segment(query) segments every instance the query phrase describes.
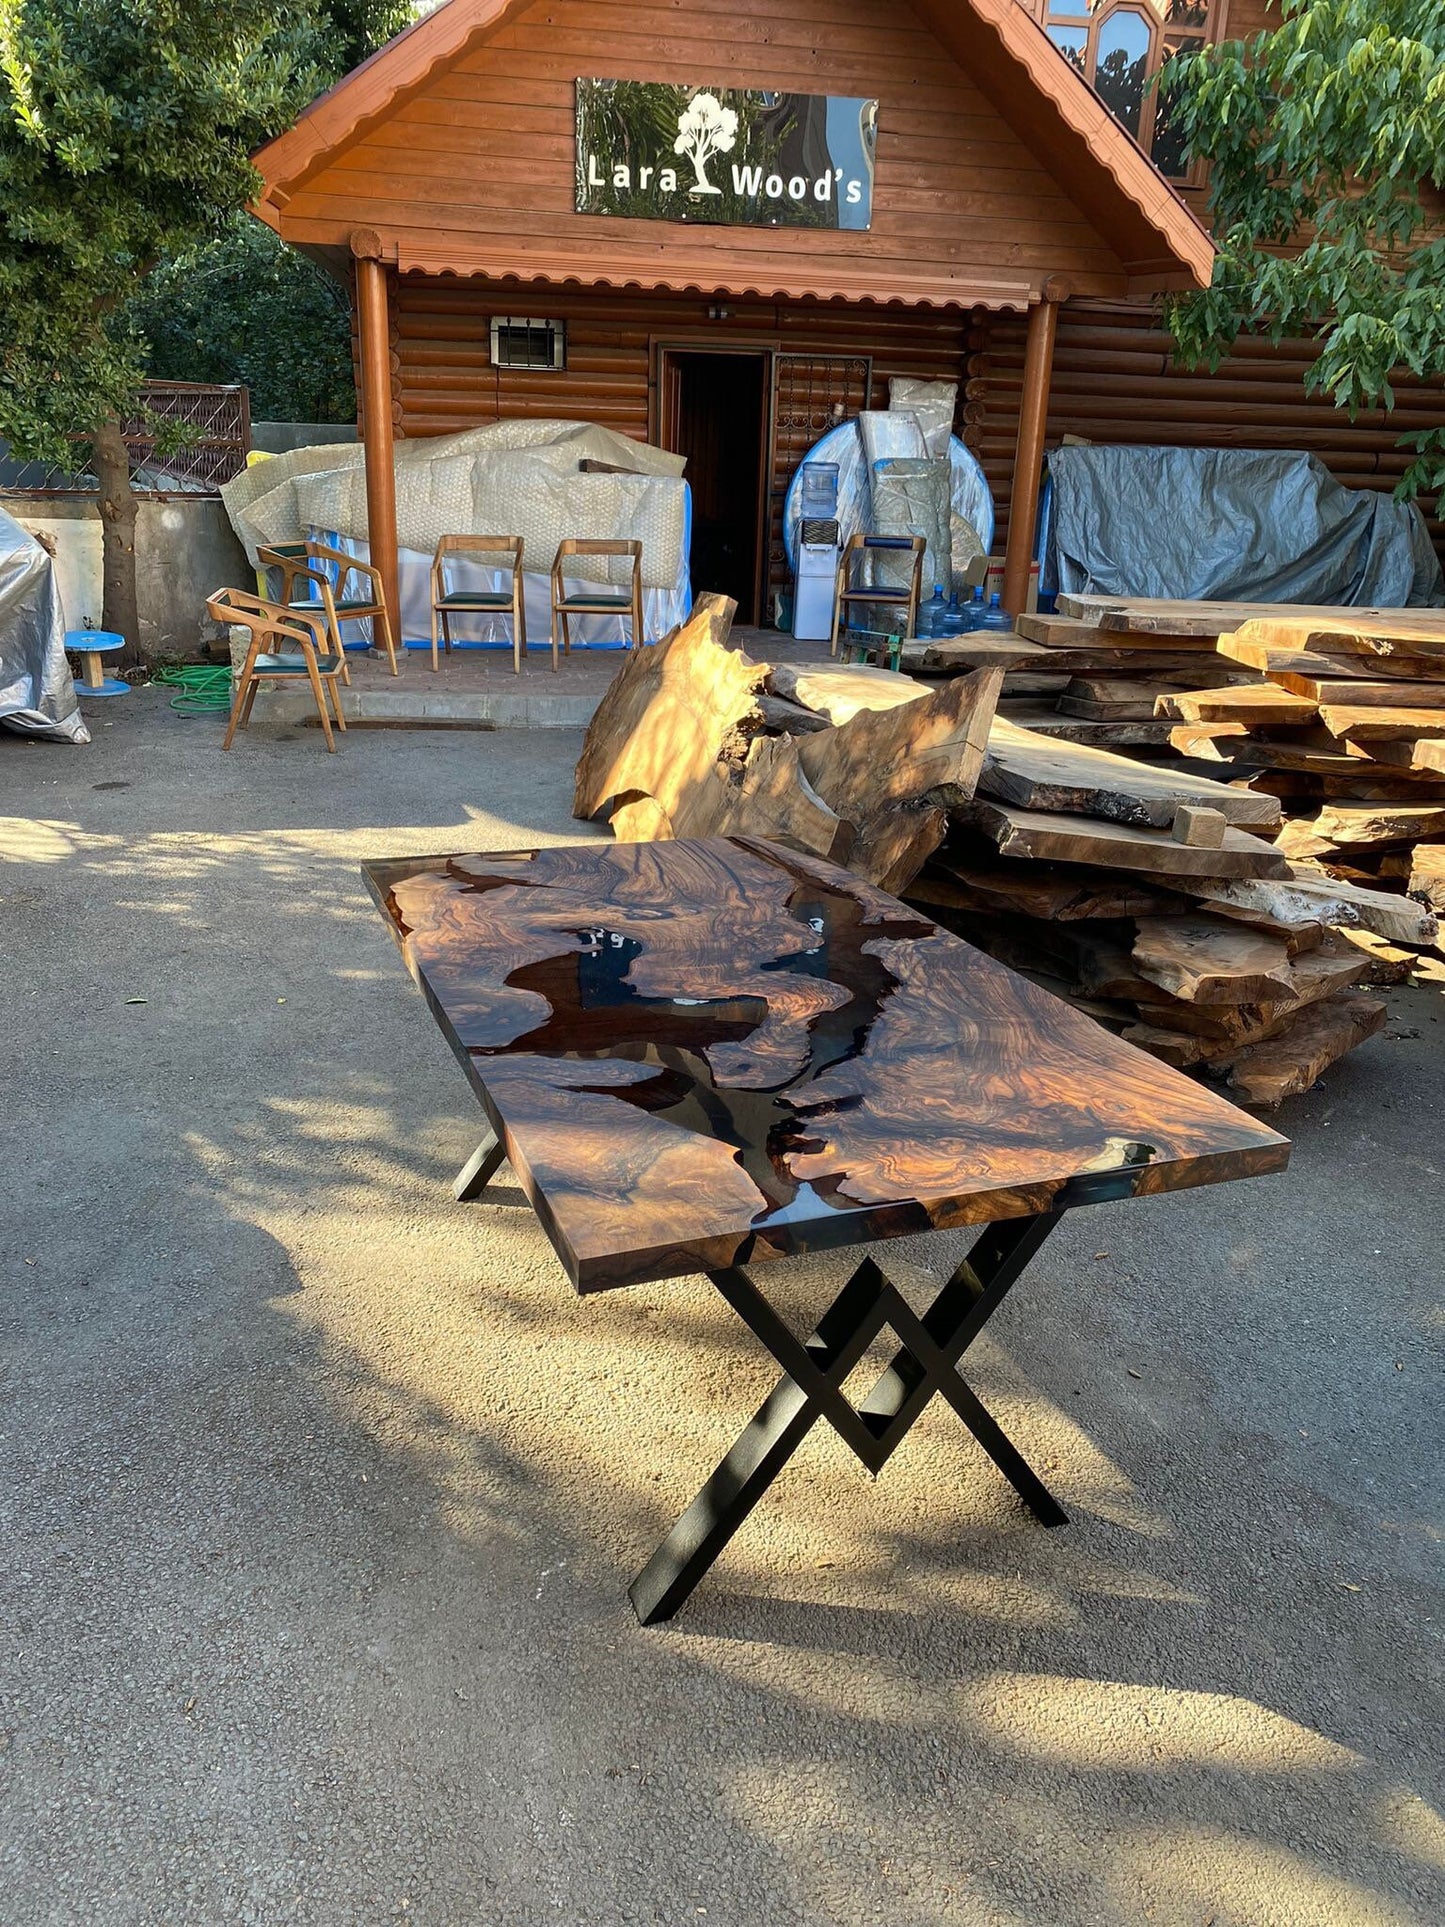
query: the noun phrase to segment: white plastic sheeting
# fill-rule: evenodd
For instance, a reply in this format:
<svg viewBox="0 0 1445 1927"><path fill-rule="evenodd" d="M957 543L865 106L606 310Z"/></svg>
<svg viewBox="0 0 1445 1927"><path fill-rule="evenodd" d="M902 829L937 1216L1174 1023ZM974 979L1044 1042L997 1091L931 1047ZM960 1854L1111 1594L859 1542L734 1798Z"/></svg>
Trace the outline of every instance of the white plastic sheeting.
<svg viewBox="0 0 1445 1927"><path fill-rule="evenodd" d="M946 461L924 458L885 458L875 463L872 486L874 533L889 535L924 535L926 542L922 580L925 600L937 586L950 596L953 589L952 538L948 495L949 467ZM872 585L894 588L906 587L911 576L912 558L885 551L872 553Z"/></svg>
<svg viewBox="0 0 1445 1927"><path fill-rule="evenodd" d="M524 541L528 631L538 641L550 631L550 569L564 537L641 540L646 634L653 639L685 618L691 603L688 564L691 495L682 477L684 459L594 425L574 422L508 421L454 435L396 444L398 540L401 552L401 633L406 640L430 639L429 569L436 543L443 534L520 535ZM355 553L365 554L367 534L363 447L353 444L298 450L255 465L221 490L234 526L253 563L259 547L320 534ZM631 579L627 558L577 558L565 580L578 590L603 584L622 589ZM588 617L574 624L574 639L585 644L616 642L626 633L621 619ZM501 639L506 625L486 618L452 624L455 638ZM582 460L606 463L627 474L581 473ZM458 569L457 587L490 582L490 572L467 577Z"/></svg>
<svg viewBox="0 0 1445 1927"><path fill-rule="evenodd" d="M0 509L0 723L19 733L82 744L91 741L81 714L65 650L65 622L51 557L14 519Z"/></svg>

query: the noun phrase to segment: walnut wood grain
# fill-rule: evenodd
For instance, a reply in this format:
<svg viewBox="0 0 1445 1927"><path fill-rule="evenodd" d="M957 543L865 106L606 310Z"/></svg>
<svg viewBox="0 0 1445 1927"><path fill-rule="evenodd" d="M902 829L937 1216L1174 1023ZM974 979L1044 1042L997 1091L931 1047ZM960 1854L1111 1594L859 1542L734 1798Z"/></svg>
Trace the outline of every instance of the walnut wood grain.
<svg viewBox="0 0 1445 1927"><path fill-rule="evenodd" d="M1316 701L1270 682L1255 685L1173 695L1160 695L1155 709L1158 718L1190 723L1234 723L1271 727L1283 724L1310 723L1316 715Z"/></svg>
<svg viewBox="0 0 1445 1927"><path fill-rule="evenodd" d="M1445 656L1422 656L1401 652L1393 645L1380 645L1391 650L1389 654L1314 647L1308 649L1263 641L1242 632L1220 637L1216 646L1220 657L1270 676L1281 673L1312 675L1329 679L1368 676L1394 680L1430 681L1445 678Z"/></svg>
<svg viewBox="0 0 1445 1927"><path fill-rule="evenodd" d="M705 778L692 784L682 797L668 834L689 839L752 833L842 864L852 861L856 839L853 825L844 821L818 796L802 770L795 739L788 736L753 740L740 776L717 764ZM629 832L623 821L614 815L614 829L620 840L627 840Z"/></svg>
<svg viewBox="0 0 1445 1927"><path fill-rule="evenodd" d="M1292 1095L1310 1089L1329 1066L1384 1026L1388 1008L1384 1000L1365 991L1347 990L1303 1012L1270 1040L1247 1048L1233 1060L1229 1082L1246 1102L1272 1108Z"/></svg>
<svg viewBox="0 0 1445 1927"><path fill-rule="evenodd" d="M1287 943L1255 928L1233 927L1225 920L1203 914L1140 920L1131 952L1134 965L1146 979L1185 1002L1238 1005L1286 1001L1294 996Z"/></svg>
<svg viewBox="0 0 1445 1927"><path fill-rule="evenodd" d="M436 1017L465 1068L573 1282L585 1290L1047 1208L1084 1174L1112 1173L1122 1193L1163 1191L1282 1167L1286 1141L848 871L755 838L579 846L371 864L365 874Z"/></svg>
<svg viewBox="0 0 1445 1927"><path fill-rule="evenodd" d="M926 797L949 803L973 796L1002 682L1002 671L988 668L955 678L918 699L881 710L860 709L844 724L798 742L799 763L818 793L838 813L862 825L882 808L916 803Z"/></svg>
<svg viewBox="0 0 1445 1927"><path fill-rule="evenodd" d="M832 725L846 723L862 709L885 710L929 696L931 690L908 676L876 666L840 664L808 665L775 664L770 670L770 686L778 693L821 715Z"/></svg>
<svg viewBox="0 0 1445 1927"><path fill-rule="evenodd" d="M1197 778L1185 777L1100 750L1045 737L996 716L990 729L987 752L978 782L978 793L1028 809L1092 815L1127 825L1169 829L1180 804L1213 808L1236 826L1272 829L1280 822L1279 800Z"/></svg>
<svg viewBox="0 0 1445 1927"><path fill-rule="evenodd" d="M1417 655L1445 657L1445 613L1425 609L1359 610L1336 608L1297 614L1287 611L1274 615L1256 615L1241 622L1233 632L1244 640L1284 649L1325 649L1333 652L1374 655Z"/></svg>
<svg viewBox="0 0 1445 1927"><path fill-rule="evenodd" d="M1184 876L1287 876L1289 864L1269 844L1240 830L1228 829L1222 848L1200 849L1176 842L1167 832L1061 813L1024 810L979 797L953 810L954 821L987 837L1004 856L1094 865L1149 873L1171 881Z"/></svg>
<svg viewBox="0 0 1445 1927"><path fill-rule="evenodd" d="M609 803L650 796L669 819L675 819L681 798L722 759L741 763L762 722L757 700L768 668L725 646L736 606L728 597L699 595L690 619L655 645L629 651L588 726L576 772L573 814L585 821L606 813Z"/></svg>

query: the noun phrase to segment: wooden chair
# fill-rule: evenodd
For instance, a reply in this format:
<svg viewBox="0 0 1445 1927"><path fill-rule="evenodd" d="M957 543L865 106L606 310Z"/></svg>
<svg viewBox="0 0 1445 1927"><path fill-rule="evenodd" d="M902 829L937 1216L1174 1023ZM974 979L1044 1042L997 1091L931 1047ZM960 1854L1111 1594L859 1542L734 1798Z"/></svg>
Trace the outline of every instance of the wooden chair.
<svg viewBox="0 0 1445 1927"><path fill-rule="evenodd" d="M560 627L563 652L570 654L570 617L583 614L629 615L631 624L630 649L643 641L641 564L643 544L637 539L590 539L568 538L559 543L551 574L551 640L554 672L558 667L558 632ZM564 588L564 560L570 556L629 556L631 560L631 582L628 591L598 587L569 595Z"/></svg>
<svg viewBox="0 0 1445 1927"><path fill-rule="evenodd" d="M846 629L847 604L856 603L885 605L905 610L905 639L913 638L916 627L926 542L923 536L899 536L867 534L859 532L850 536L840 555L836 579L830 655L837 655L840 624ZM911 553L912 561L910 579L907 588L853 587L852 566L855 556L881 552Z"/></svg>
<svg viewBox="0 0 1445 1927"><path fill-rule="evenodd" d="M346 729L338 687L345 668L344 655L324 650L328 621L320 614L287 608L244 590L222 588L207 598L207 611L222 627L243 626L252 637L236 684L223 750L230 750L236 729L249 721L257 689L265 681L293 683L304 676L311 686L328 752L335 749L325 691L329 685L338 729Z"/></svg>
<svg viewBox="0 0 1445 1927"><path fill-rule="evenodd" d="M452 648L448 617L460 613L512 613L514 668L520 674L526 649L523 571L523 537L514 536L444 535L438 542L431 569L432 669L439 669L438 629L448 653ZM511 587L503 590L448 589L446 577L446 558L459 554L491 555L495 573L510 572ZM498 558L510 558L504 566Z"/></svg>
<svg viewBox="0 0 1445 1927"><path fill-rule="evenodd" d="M324 608L333 648L346 662L340 622L370 618L379 625L393 676L399 674L391 616L385 601L380 569L328 544L312 540L301 544L276 545L258 550L258 560L263 567L278 567L282 574L281 603L297 611ZM345 586L352 575L360 577L371 593L348 595ZM319 590L319 596L298 594L297 583L307 583ZM334 586L326 564L336 564L337 574ZM343 678L349 683L349 669Z"/></svg>

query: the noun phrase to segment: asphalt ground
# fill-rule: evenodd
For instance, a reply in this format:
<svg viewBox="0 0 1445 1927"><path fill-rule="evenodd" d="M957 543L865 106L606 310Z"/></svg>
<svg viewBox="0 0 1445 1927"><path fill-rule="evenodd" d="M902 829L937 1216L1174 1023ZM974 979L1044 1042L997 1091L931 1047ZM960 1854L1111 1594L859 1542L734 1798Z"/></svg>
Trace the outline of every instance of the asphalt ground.
<svg viewBox="0 0 1445 1927"><path fill-rule="evenodd" d="M1445 1918L1445 1825L1440 1816L1440 1387L1445 1005L1436 991L1395 992L1391 1026L1278 1116L1297 1147L1286 1175L1073 1214L970 1355L972 1380L1069 1506L1068 1528L1039 1530L945 1408L934 1406L876 1483L820 1428L673 1626L640 1631L624 1588L773 1379L770 1362L703 1279L578 1300L505 1169L486 1203L455 1205L449 1182L479 1136L476 1107L359 879L364 857L526 845L589 835L567 815L576 733L355 732L328 758L313 731L258 727L222 756L218 720L181 720L150 690L94 708L87 750L0 739L0 898L5 1006L0 1411L0 1922L118 1927L226 1923L775 1927L1143 1927L1429 1927ZM808 1322L855 1261L845 1252L768 1273L787 1315ZM888 1250L910 1294L949 1268L968 1240L943 1233Z"/></svg>

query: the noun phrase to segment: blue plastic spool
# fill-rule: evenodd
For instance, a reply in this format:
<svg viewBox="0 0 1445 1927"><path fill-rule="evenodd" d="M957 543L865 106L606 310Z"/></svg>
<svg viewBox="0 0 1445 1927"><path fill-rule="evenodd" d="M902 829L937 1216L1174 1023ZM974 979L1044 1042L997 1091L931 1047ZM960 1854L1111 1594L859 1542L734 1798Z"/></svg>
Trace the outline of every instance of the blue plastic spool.
<svg viewBox="0 0 1445 1927"><path fill-rule="evenodd" d="M68 653L79 655L84 663L84 677L75 680L76 694L88 697L109 697L130 693L131 684L119 678L103 675L101 671L101 660L104 655L118 653L125 648L125 638L120 633L95 630L80 630L65 633L65 646Z"/></svg>

